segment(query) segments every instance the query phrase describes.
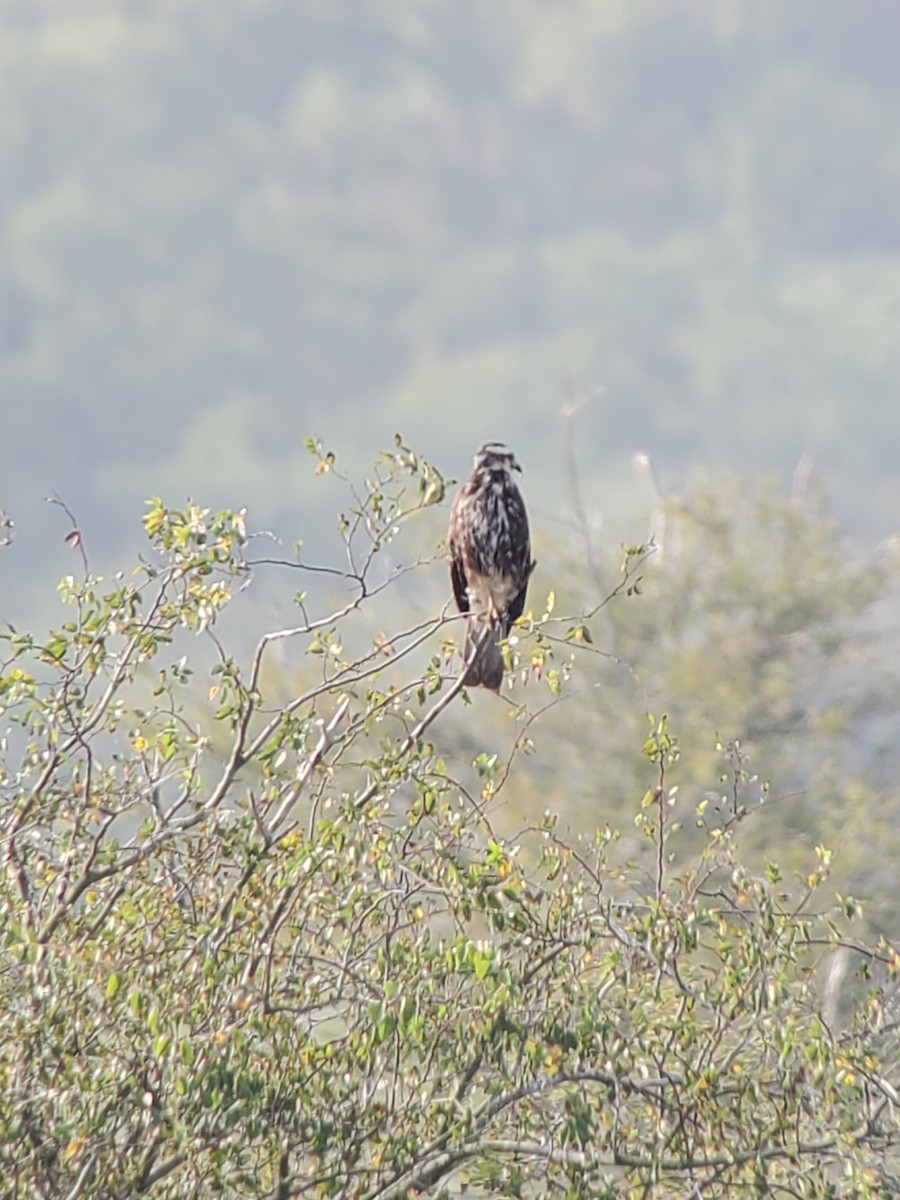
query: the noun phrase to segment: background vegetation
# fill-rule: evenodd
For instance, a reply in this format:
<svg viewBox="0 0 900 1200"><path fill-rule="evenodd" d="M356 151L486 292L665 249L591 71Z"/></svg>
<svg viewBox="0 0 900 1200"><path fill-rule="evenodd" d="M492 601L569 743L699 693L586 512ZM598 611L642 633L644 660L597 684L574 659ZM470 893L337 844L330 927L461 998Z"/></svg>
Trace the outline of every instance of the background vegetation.
<svg viewBox="0 0 900 1200"><path fill-rule="evenodd" d="M643 501L628 464L635 450L649 452L668 493L702 473L789 473L806 450L820 462L842 521L877 539L896 529L900 164L894 48L900 16L891 0L824 8L813 0L692 0L439 2L236 0L120 4L111 0L9 0L0 13L0 384L6 454L0 504L16 520L22 547L1 563L3 596L28 612L36 569L47 584L65 569L62 548L46 562L58 525L42 498L57 489L93 532L95 556L110 563L135 546L131 514L154 491L250 506L261 528L293 529L315 496L295 460L301 436L315 429L359 471L395 428L462 475L476 444L506 436L527 468L532 505L549 520L560 514L559 412L570 388L596 394L579 416L579 450L587 509L606 515L611 545L634 534L628 523Z"/></svg>

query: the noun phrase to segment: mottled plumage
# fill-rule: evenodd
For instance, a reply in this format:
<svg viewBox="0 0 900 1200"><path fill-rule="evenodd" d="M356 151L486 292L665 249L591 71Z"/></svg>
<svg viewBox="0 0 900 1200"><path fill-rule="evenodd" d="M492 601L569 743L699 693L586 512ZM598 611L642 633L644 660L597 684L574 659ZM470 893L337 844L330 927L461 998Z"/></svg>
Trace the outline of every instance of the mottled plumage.
<svg viewBox="0 0 900 1200"><path fill-rule="evenodd" d="M511 625L523 613L528 581L535 564L531 558L529 527L524 503L512 472L521 470L513 454L503 443L490 442L477 453L471 475L453 499L448 537L451 559L451 578L457 607L468 616L463 657L468 662L483 632L489 625L492 632L476 661L469 666L466 683L499 691L503 676L503 659L498 643L507 637Z"/></svg>

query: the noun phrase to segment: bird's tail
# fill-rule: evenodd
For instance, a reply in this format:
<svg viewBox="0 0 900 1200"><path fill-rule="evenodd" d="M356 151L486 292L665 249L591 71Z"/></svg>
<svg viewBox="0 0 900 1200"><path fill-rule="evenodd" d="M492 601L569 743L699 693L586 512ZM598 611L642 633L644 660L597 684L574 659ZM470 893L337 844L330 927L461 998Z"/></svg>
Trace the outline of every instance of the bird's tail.
<svg viewBox="0 0 900 1200"><path fill-rule="evenodd" d="M500 692L504 671L504 662L499 643L508 636L509 622L496 612L475 618L471 614L467 622L463 650L464 661L469 664L466 673L465 682L468 687L482 686L495 692Z"/></svg>

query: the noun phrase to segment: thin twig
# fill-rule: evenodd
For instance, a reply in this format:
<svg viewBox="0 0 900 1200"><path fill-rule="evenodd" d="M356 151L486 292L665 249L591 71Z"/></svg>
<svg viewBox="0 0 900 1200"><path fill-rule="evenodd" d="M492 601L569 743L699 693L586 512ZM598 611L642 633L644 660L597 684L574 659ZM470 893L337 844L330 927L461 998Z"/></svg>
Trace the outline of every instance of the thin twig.
<svg viewBox="0 0 900 1200"><path fill-rule="evenodd" d="M602 389L597 388L576 397L570 383L569 398L562 408L562 455L573 520L582 542L585 560L594 583L600 588L604 586L600 570L595 558L590 528L581 490L574 444L574 430L575 418L584 407L593 401L602 393Z"/></svg>
<svg viewBox="0 0 900 1200"><path fill-rule="evenodd" d="M82 534L74 514L67 504L56 492L46 498L48 503L61 507L69 519L72 527L65 539L68 544L77 548L81 557L85 579L90 574L89 565Z"/></svg>

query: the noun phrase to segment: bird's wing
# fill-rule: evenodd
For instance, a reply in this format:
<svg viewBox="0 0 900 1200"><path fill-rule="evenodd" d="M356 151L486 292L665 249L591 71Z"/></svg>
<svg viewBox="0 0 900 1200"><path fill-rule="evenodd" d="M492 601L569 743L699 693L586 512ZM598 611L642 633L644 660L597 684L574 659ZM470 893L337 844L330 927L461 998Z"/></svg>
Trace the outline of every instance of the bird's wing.
<svg viewBox="0 0 900 1200"><path fill-rule="evenodd" d="M527 568L523 573L520 587L510 602L508 608L508 613L510 624L518 620L522 615L525 603L528 584L531 574L536 564L534 560L531 560Z"/></svg>
<svg viewBox="0 0 900 1200"><path fill-rule="evenodd" d="M515 590L506 609L510 624L519 619L523 613L529 580L535 566L531 553L529 524L524 502L517 488L513 488L507 502L509 529L509 574L515 585Z"/></svg>
<svg viewBox="0 0 900 1200"><path fill-rule="evenodd" d="M463 613L469 613L470 603L463 559L458 547L451 547L451 561L450 565L452 586L458 609Z"/></svg>
<svg viewBox="0 0 900 1200"><path fill-rule="evenodd" d="M451 580L455 599L459 612L466 613L470 610L470 604L462 545L463 541L460 512L462 503L463 489L457 493L451 508L448 537L451 558L450 562Z"/></svg>

